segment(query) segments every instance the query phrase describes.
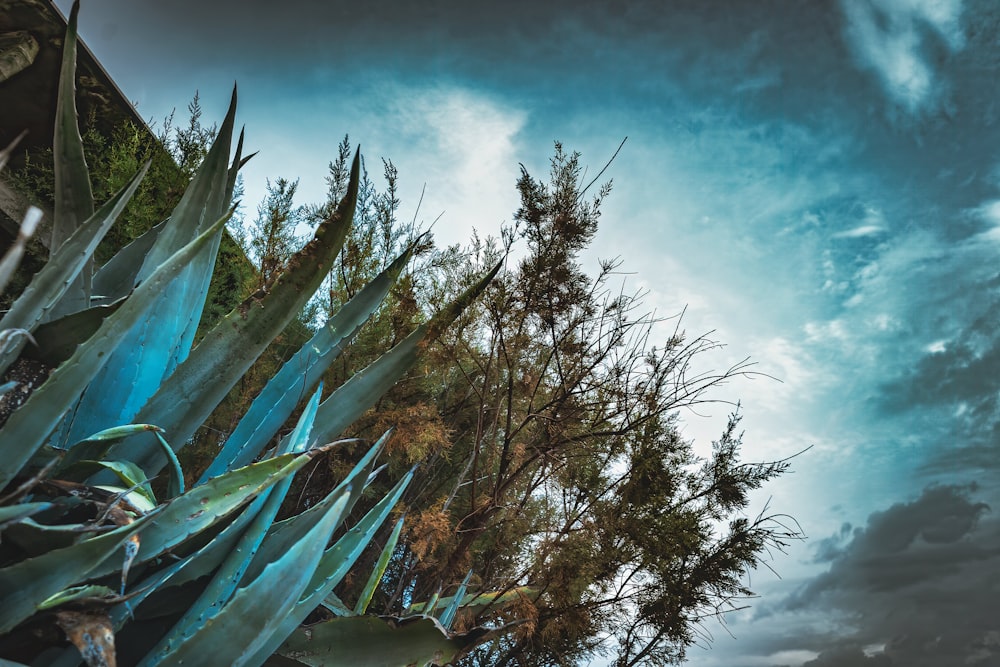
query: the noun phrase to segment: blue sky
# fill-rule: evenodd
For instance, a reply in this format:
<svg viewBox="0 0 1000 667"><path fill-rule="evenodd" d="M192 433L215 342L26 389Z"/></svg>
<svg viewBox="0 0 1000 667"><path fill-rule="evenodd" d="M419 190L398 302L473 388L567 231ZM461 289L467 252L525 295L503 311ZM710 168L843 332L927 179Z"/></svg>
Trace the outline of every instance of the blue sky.
<svg viewBox="0 0 1000 667"><path fill-rule="evenodd" d="M782 379L734 382L718 398L743 401L747 459L781 458L812 446L756 503L795 516L809 538L772 562L781 579L764 570L752 576L761 597L723 626L708 623L710 649L691 649L689 664L701 667L1000 665L1000 622L994 619L1000 576L1000 523L989 507L1000 501L1000 337L1000 89L998 85L1000 9L988 0L878 0L737 2L285 2L84 0L80 35L144 117L159 120L199 91L207 119L220 119L235 79L249 149L261 151L244 172L251 213L268 177L300 178L300 202L322 200L326 167L345 132L360 143L371 164L384 155L399 167L404 211L412 211L426 183L422 219L435 219L438 242L455 243L497 231L518 206L514 185L520 161L540 176L556 139L582 154L595 173L627 135L627 144L608 172L615 182L589 262L621 255L631 288L649 290L647 304L663 316L686 310L685 327L692 335L709 331L728 346L703 359L718 369L749 355L763 372ZM684 414L686 432L706 447L726 419L725 405L704 415Z"/></svg>

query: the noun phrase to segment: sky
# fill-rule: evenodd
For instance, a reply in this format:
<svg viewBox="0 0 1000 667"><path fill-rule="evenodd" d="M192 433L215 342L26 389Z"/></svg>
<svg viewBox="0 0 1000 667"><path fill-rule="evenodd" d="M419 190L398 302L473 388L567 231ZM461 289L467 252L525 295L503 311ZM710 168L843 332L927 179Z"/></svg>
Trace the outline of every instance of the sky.
<svg viewBox="0 0 1000 667"><path fill-rule="evenodd" d="M514 185L521 162L535 175L545 174L554 139L579 152L594 175L628 137L606 174L615 181L589 261L621 256L629 289L647 290L646 304L664 317L684 311L684 328L727 344L702 360L718 370L749 355L766 378L732 382L717 397L743 403L746 460L766 460L794 455L793 470L755 497L751 515L768 506L796 518L807 538L780 555L751 577L759 596L748 609L703 626L713 640L690 650L688 664L698 667L1000 666L1000 522L996 513L1000 494L1000 117L1000 7L990 0L697 1L617 2L305 1L83 0L80 35L143 116L157 122L176 107L179 119L197 89L207 120L221 120L234 80L240 88L239 122L247 125L247 149L260 151L243 172L250 215L268 177L300 178L299 202L322 201L326 169L345 133L360 144L371 168L387 157L398 167L405 218L427 188L418 218L431 222L439 244L466 242L473 232L496 235L518 206ZM729 406L683 414L685 433L705 447L722 430Z"/></svg>

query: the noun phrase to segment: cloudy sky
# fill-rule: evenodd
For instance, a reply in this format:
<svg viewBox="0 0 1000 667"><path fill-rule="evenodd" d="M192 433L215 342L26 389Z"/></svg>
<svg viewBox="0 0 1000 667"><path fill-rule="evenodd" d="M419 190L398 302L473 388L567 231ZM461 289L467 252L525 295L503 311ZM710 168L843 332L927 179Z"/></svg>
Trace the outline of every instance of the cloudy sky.
<svg viewBox="0 0 1000 667"><path fill-rule="evenodd" d="M595 174L627 135L626 146L608 172L615 182L592 258L621 256L633 287L649 290L648 304L664 316L686 309L685 328L691 333L710 331L728 346L703 362L717 368L748 355L781 381L734 382L718 396L744 402L747 459L779 458L812 446L756 503L795 516L809 538L772 562L781 579L764 570L752 576L760 596L751 609L704 628L715 638L708 649L692 648L689 664L700 667L1000 666L1000 522L994 509L1000 500L1000 127L1000 8L990 0L691 1L627 2L292 1L84 0L80 34L145 118L160 119L199 90L207 119L220 119L235 79L250 150L261 152L246 168L247 202L259 200L267 177L299 177L301 202L322 200L326 166L345 132L361 144L370 164L386 156L399 167L404 211L412 212L426 183L422 219L444 216L434 229L439 242L463 242L473 229L494 234L518 206L514 186L519 161L541 176L555 140L582 154ZM686 414L687 432L706 443L725 421L725 406L704 417Z"/></svg>

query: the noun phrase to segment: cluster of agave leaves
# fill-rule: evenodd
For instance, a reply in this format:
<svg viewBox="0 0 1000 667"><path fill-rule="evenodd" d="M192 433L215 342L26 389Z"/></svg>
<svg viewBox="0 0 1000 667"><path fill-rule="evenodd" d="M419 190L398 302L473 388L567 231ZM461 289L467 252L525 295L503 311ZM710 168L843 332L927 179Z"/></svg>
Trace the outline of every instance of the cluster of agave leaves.
<svg viewBox="0 0 1000 667"><path fill-rule="evenodd" d="M134 241L94 272L90 263L95 247L126 205L148 167L95 212L74 102L77 5L73 8L65 41L54 142L56 190L52 233L66 238L0 322L0 374L30 356L53 371L0 428L0 657L25 660L33 666L115 665L117 661L141 665L441 665L485 638L485 628L459 635L448 630L460 607L502 603L502 596L466 594L467 578L455 595L412 607L414 616L392 620L364 614L394 549L403 523L397 522L360 599L350 607L332 593L388 517L413 475L411 470L353 526L341 526L372 476L386 433L323 501L286 520L274 520L296 470L337 444L339 435L414 363L420 343L451 322L491 279L499 266L399 344L321 401L320 376L376 309L411 256L412 245L319 330L268 382L198 482L188 490L175 454L318 287L346 237L357 200L359 159L356 154L346 197L265 294L256 294L227 315L191 349L218 249L242 156L242 133L230 162L236 96L200 169L169 219ZM0 262L0 291L6 285L38 214L30 213L18 241ZM272 452L262 452L304 397L307 403L295 427ZM22 656L58 627L70 642ZM333 619L302 627L307 615L322 604ZM167 492L156 498L149 480L163 475Z"/></svg>

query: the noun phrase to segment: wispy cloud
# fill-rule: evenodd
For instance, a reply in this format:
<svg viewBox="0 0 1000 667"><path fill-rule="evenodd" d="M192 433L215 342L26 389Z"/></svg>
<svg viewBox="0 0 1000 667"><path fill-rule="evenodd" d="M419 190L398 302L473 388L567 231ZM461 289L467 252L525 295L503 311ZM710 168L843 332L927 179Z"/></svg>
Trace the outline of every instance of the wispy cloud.
<svg viewBox="0 0 1000 667"><path fill-rule="evenodd" d="M383 105L373 117L369 129L380 151L391 157L406 180L403 200L415 205L424 184L427 190L419 217L428 221L445 214L435 228L435 236L444 243L467 243L472 227L491 234L496 234L503 217L512 214L517 204L514 186L519 155L519 135L528 118L528 113L486 93L456 84L414 87L403 84L391 84L379 96Z"/></svg>
<svg viewBox="0 0 1000 667"><path fill-rule="evenodd" d="M845 35L861 67L875 71L888 96L911 113L917 113L937 105L945 88L940 81L928 53L928 38L934 35L952 54L962 49L965 41L961 27L962 0L842 0L841 5L846 18Z"/></svg>

